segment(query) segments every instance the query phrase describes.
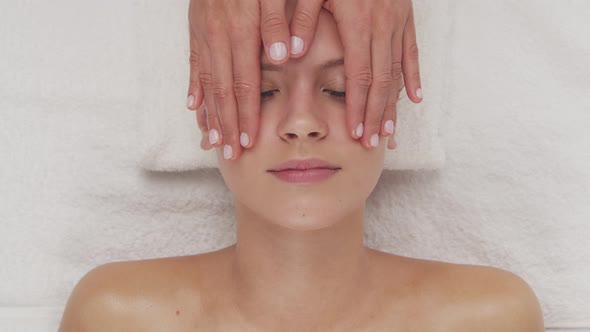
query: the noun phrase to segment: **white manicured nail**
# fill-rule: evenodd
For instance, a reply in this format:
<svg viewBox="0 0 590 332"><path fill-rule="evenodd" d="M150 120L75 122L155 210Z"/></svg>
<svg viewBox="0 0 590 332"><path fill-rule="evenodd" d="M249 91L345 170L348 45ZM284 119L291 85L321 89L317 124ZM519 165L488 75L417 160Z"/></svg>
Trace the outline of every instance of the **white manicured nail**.
<svg viewBox="0 0 590 332"><path fill-rule="evenodd" d="M370 142L371 146L376 147L378 147L379 143L379 138L378 134L375 134L371 136Z"/></svg>
<svg viewBox="0 0 590 332"><path fill-rule="evenodd" d="M357 127L355 131L355 135L360 138L361 137L362 137L364 129L363 123L360 123Z"/></svg>
<svg viewBox="0 0 590 332"><path fill-rule="evenodd" d="M224 148L224 157L226 160L230 159L233 155L232 147L229 145L225 145Z"/></svg>
<svg viewBox="0 0 590 332"><path fill-rule="evenodd" d="M249 143L250 142L247 133L243 132L240 136L240 142L243 147L247 147L247 146Z"/></svg>
<svg viewBox="0 0 590 332"><path fill-rule="evenodd" d="M394 121L392 120L388 120L385 125L385 131L391 134L394 132Z"/></svg>
<svg viewBox="0 0 590 332"><path fill-rule="evenodd" d="M303 51L304 47L304 42L301 38L296 36L292 36L291 39L291 54L292 54L296 55L301 53Z"/></svg>
<svg viewBox="0 0 590 332"><path fill-rule="evenodd" d="M418 88L416 92L416 95L421 99L423 99L423 93L421 88Z"/></svg>
<svg viewBox="0 0 590 332"><path fill-rule="evenodd" d="M215 129L211 129L209 132L209 141L211 145L214 145L219 139L219 134L217 130Z"/></svg>
<svg viewBox="0 0 590 332"><path fill-rule="evenodd" d="M187 100L187 108L192 108L195 101L195 98L191 95L190 94Z"/></svg>
<svg viewBox="0 0 590 332"><path fill-rule="evenodd" d="M284 42L278 42L273 44L270 47L270 55L272 59L276 61L280 61L284 59L287 55L287 48Z"/></svg>

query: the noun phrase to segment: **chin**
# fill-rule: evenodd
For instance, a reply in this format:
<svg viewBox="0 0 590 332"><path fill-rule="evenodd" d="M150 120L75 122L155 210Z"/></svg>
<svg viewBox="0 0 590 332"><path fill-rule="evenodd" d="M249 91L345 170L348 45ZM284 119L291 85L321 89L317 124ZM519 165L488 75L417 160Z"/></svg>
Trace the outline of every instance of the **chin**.
<svg viewBox="0 0 590 332"><path fill-rule="evenodd" d="M309 199L292 200L285 204L280 203L270 204L260 208L260 214L268 220L278 226L284 227L296 231L312 231L330 227L345 218L353 212L351 208L352 204L346 205L339 203L340 200L336 198L319 199L307 198Z"/></svg>

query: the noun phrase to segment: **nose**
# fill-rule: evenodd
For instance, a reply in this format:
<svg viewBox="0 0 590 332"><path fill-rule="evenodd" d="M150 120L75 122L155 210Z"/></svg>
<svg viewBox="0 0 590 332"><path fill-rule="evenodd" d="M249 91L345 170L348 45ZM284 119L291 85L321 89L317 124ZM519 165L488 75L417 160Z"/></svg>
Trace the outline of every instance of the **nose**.
<svg viewBox="0 0 590 332"><path fill-rule="evenodd" d="M328 135L328 127L327 122L320 110L318 104L313 102L311 98L309 96L302 98L296 98L299 100L290 100L287 111L277 128L279 136L287 142L292 143L308 141L319 141Z"/></svg>

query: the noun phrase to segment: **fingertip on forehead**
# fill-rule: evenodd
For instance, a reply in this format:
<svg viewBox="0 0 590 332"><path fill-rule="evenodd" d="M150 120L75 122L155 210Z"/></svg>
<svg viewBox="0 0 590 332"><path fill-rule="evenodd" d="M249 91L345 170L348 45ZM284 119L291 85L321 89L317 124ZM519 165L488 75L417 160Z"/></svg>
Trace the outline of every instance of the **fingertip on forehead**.
<svg viewBox="0 0 590 332"><path fill-rule="evenodd" d="M313 58L318 57L323 58L327 56L329 58L337 58L339 53L343 53L343 47L342 43L336 22L331 12L322 7L319 14L318 21L312 45L306 45L309 50L307 54L303 59L313 57ZM286 17L290 25L296 10L297 0L287 0L285 9ZM264 45L261 45L260 60L261 65L264 64L270 64L271 62L268 57Z"/></svg>

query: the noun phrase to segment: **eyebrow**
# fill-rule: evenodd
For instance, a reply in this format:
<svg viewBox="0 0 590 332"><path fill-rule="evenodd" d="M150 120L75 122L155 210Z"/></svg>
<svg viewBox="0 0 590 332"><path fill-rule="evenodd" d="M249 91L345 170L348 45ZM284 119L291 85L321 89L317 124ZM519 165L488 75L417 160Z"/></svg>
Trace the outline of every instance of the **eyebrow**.
<svg viewBox="0 0 590 332"><path fill-rule="evenodd" d="M324 63L320 64L317 68L317 70L322 71L324 71L331 68L344 65L344 60L343 58L339 58L337 59L329 60ZM279 65L276 65L268 63L261 63L261 71L274 71L279 72L283 71L283 66Z"/></svg>

